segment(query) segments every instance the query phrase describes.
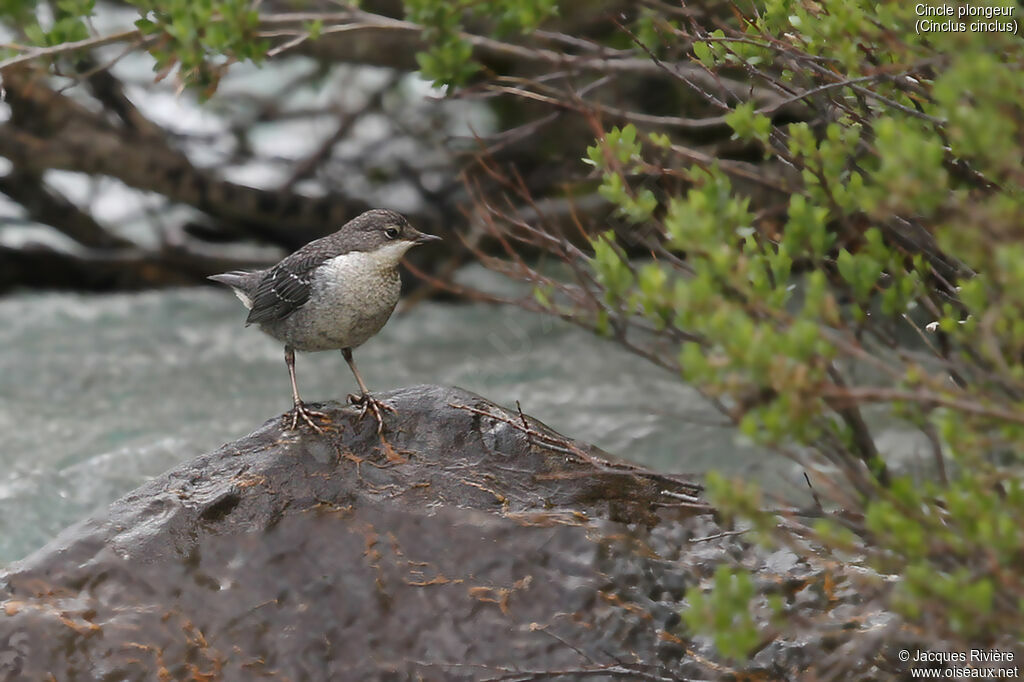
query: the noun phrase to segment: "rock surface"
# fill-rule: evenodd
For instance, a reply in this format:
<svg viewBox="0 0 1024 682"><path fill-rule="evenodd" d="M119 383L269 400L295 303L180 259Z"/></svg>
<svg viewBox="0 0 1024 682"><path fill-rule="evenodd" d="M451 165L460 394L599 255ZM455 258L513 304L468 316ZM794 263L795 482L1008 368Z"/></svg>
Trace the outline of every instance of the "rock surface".
<svg viewBox="0 0 1024 682"><path fill-rule="evenodd" d="M577 679L664 679L662 663L681 673L682 642L671 633L689 576L708 573L697 553L680 563L687 540L715 530L698 500L699 487L683 477L667 476L615 461L599 450L561 437L535 421L461 390L426 386L380 395L398 411L388 416L383 447L370 418L359 422L355 408L333 404L319 407L333 416L328 435L284 430L284 419L273 419L253 434L168 472L112 504L105 513L67 529L50 544L0 576L0 678L11 680L378 680Z"/></svg>

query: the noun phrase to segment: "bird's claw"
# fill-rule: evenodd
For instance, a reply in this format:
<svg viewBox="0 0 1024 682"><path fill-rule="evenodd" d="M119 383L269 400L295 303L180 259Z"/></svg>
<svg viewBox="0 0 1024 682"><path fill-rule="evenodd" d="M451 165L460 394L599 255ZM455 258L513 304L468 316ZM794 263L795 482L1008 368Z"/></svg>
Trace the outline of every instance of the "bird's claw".
<svg viewBox="0 0 1024 682"><path fill-rule="evenodd" d="M367 393L358 396L352 393L348 397L350 403L361 407L359 417L360 421L366 416L367 412L372 412L377 422L377 431L378 435L382 435L384 423L382 410L388 411L393 414L397 414L396 409L382 401L378 400Z"/></svg>
<svg viewBox="0 0 1024 682"><path fill-rule="evenodd" d="M290 430L297 430L298 424L300 418L315 431L322 436L326 434L325 430L315 422L314 417L330 422L330 416L323 412L309 409L303 403L299 402L294 405L291 414L291 423Z"/></svg>

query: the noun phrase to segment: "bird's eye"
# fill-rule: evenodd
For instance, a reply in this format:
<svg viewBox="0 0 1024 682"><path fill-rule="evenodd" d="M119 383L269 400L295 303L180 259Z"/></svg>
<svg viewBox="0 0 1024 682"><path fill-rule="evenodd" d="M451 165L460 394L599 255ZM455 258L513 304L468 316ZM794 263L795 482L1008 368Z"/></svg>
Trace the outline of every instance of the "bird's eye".
<svg viewBox="0 0 1024 682"><path fill-rule="evenodd" d="M389 239L396 239L399 235L399 229L392 227L390 227L385 230L385 236Z"/></svg>

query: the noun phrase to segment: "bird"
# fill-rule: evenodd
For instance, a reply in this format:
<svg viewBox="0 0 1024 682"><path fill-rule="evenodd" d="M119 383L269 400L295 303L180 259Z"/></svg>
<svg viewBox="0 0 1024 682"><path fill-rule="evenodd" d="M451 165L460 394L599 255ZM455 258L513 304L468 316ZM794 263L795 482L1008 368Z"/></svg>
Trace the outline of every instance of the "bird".
<svg viewBox="0 0 1024 682"><path fill-rule="evenodd" d="M332 234L308 243L272 267L253 271L234 271L211 275L208 279L229 286L248 310L245 326L256 325L265 333L284 344L284 353L292 390L291 430L297 430L300 419L317 432L324 433L313 417L328 419L326 414L308 408L300 398L295 371L295 351L309 352L340 350L358 384L360 395L349 394L352 404L361 406L360 419L369 411L375 415L379 436L384 424L381 409L394 412L393 408L372 397L355 364L353 351L379 332L390 318L399 300L401 285L398 264L411 247L442 239L415 229L402 214L392 210L374 209L358 215Z"/></svg>

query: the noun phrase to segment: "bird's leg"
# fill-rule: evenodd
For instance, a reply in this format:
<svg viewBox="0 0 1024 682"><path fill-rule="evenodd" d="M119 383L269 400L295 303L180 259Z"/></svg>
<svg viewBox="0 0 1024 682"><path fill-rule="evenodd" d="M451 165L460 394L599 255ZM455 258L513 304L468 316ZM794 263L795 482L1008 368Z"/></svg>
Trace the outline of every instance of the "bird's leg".
<svg viewBox="0 0 1024 682"><path fill-rule="evenodd" d="M296 430L300 416L314 431L325 436L324 430L314 421L313 417L318 417L329 420L329 416L325 413L306 408L301 399L298 392L295 369L295 355L294 350L291 346L285 345L285 360L289 373L293 396L293 407L291 417L291 430Z"/></svg>
<svg viewBox="0 0 1024 682"><path fill-rule="evenodd" d="M360 419L362 419L368 411L372 412L377 422L377 430L379 436L382 432L384 423L381 409L396 413L395 409L389 405L372 397L369 392L355 364L351 348L344 348L341 352L354 375L361 392L361 396L349 395L349 399L352 404L361 406Z"/></svg>

